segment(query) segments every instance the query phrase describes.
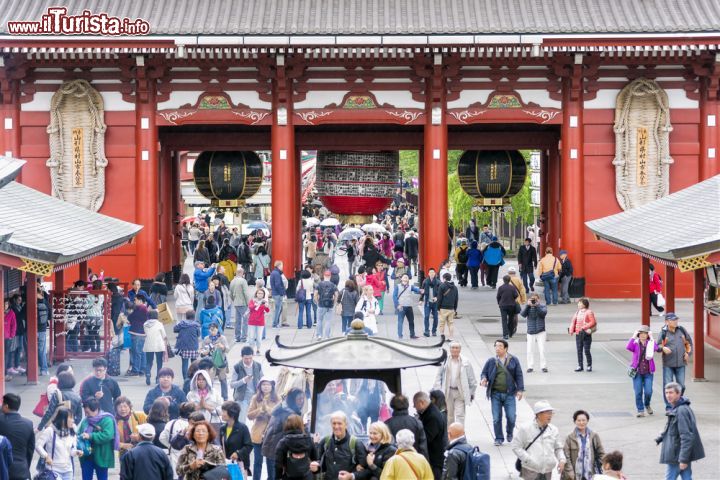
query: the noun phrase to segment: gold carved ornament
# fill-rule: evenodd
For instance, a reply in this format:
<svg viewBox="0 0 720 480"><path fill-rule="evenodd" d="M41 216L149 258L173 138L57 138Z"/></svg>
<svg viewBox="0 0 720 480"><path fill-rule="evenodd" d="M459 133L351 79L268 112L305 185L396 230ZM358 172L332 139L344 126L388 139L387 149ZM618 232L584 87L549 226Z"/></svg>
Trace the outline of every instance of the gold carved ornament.
<svg viewBox="0 0 720 480"><path fill-rule="evenodd" d="M698 256L684 259L677 260L678 267L681 272L685 272L692 271L708 267L714 265L706 260L710 256L708 254Z"/></svg>
<svg viewBox="0 0 720 480"><path fill-rule="evenodd" d="M38 275L42 277L48 276L52 274L54 265L52 264L25 258L20 258L23 262L22 266L18 267L18 271L19 270Z"/></svg>

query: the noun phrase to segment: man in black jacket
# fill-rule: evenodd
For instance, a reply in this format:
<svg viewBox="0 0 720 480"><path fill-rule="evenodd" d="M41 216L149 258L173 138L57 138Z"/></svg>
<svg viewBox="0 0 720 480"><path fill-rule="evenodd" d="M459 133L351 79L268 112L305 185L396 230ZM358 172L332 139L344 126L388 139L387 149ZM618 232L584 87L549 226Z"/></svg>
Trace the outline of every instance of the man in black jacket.
<svg viewBox="0 0 720 480"><path fill-rule="evenodd" d="M496 295L496 299L500 310L502 323L503 339L507 340L512 335L510 324L509 322L513 319L516 314L516 298L520 295L516 287L510 283L512 278L508 275L503 276L503 285L498 288Z"/></svg>
<svg viewBox="0 0 720 480"><path fill-rule="evenodd" d="M439 325L440 334L445 335L445 325L448 324L449 335L445 340L452 341L454 334L454 320L458 304L458 289L452 281L452 277L450 273L445 273L442 280L444 280L438 289L438 308L440 320Z"/></svg>
<svg viewBox="0 0 720 480"><path fill-rule="evenodd" d="M442 473L441 480L459 480L463 479L468 451L472 450L472 446L468 444L465 435L464 425L456 422L451 424L448 428L448 438L449 442Z"/></svg>
<svg viewBox="0 0 720 480"><path fill-rule="evenodd" d="M431 314L433 318L432 333L433 337L437 335L438 319L438 305L437 301L440 284L440 280L437 278L436 271L433 267L428 270L428 275L424 280L421 287L421 300L423 300L424 306L424 337L430 337L430 327L429 322Z"/></svg>
<svg viewBox="0 0 720 480"><path fill-rule="evenodd" d="M155 436L155 428L149 423L138 425L137 429L141 441L121 457L120 474L120 480L133 480L148 479L169 480L173 480L173 472L171 464L165 451L152 444L152 441Z"/></svg>
<svg viewBox="0 0 720 480"><path fill-rule="evenodd" d="M89 397L93 397L98 400L102 411L114 414L114 402L121 394L120 388L117 382L111 377L107 376L107 362L104 358L100 357L93 360L92 364L94 375L88 377L82 382L80 390L80 396L83 401Z"/></svg>
<svg viewBox="0 0 720 480"><path fill-rule="evenodd" d="M417 274L417 266L419 247L419 243L414 230L410 230L408 238L405 239L404 244L404 252L409 261L411 277L413 273Z"/></svg>
<svg viewBox="0 0 720 480"><path fill-rule="evenodd" d="M424 392L417 392L413 398L414 406L418 413L426 435L429 454L429 462L431 466L435 480L440 480L445 456L445 451L448 441L447 421L445 417L435 405L431 403L428 393Z"/></svg>
<svg viewBox="0 0 720 480"><path fill-rule="evenodd" d="M9 469L9 480L25 480L31 478L29 467L32 461L35 447L35 436L33 430L33 426L31 421L22 417L18 412L21 402L20 396L13 393L8 393L3 396L2 411L2 415L0 415L0 435L5 436L9 441L12 446L13 461Z"/></svg>
<svg viewBox="0 0 720 480"><path fill-rule="evenodd" d="M406 429L410 430L414 435L415 441L414 446L415 450L426 458L429 458L427 440L423 425L417 418L410 416L408 412L409 406L409 401L404 395L398 394L391 399L390 404L392 411L392 416L385 422L394 437L400 430Z"/></svg>
<svg viewBox="0 0 720 480"><path fill-rule="evenodd" d="M369 468L366 461L367 453L365 445L347 432L347 415L341 411L337 411L330 415L332 431L332 435L322 438L318 446L318 455L322 462L314 462L310 464L311 471L316 472L321 471L325 473L325 478L332 479L351 480L353 472L360 466L365 469Z"/></svg>
<svg viewBox="0 0 720 480"><path fill-rule="evenodd" d="M519 248L517 257L518 265L523 283L526 291L534 292L534 287L535 279L534 272L537 267L537 252L535 248L532 244L530 238L525 238L524 245Z"/></svg>

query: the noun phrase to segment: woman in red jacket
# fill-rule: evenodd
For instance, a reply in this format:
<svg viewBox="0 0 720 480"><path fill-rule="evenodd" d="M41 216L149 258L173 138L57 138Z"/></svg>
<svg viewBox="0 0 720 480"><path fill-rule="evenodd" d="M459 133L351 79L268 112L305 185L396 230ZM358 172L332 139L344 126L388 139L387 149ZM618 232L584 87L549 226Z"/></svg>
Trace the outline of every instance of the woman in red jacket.
<svg viewBox="0 0 720 480"><path fill-rule="evenodd" d="M649 287L651 307L654 306L659 313L664 312L664 305L658 305L658 295L662 295L662 290L663 284L659 274L656 272L653 264L649 264L650 272L650 283Z"/></svg>
<svg viewBox="0 0 720 480"><path fill-rule="evenodd" d="M382 315L384 300L384 294L387 285L385 279L384 264L378 262L377 266L372 270L372 274L367 276L366 285L372 285L374 297L378 300L380 309L380 315Z"/></svg>
<svg viewBox="0 0 720 480"><path fill-rule="evenodd" d="M589 308L589 300L585 298L578 299L578 310L574 315L570 326L568 330L568 334L576 336L576 343L578 362L578 366L575 370L575 372L583 371L583 349L587 362L587 371L592 372L592 358L590 350L592 339L592 335L596 328L596 321L594 313Z"/></svg>
<svg viewBox="0 0 720 480"><path fill-rule="evenodd" d="M265 297L265 290L258 288L253 299L249 302L248 309L249 309L248 324L249 330L248 335L249 343L252 347L254 341L256 347L256 355L260 355L260 348L263 330L265 326L265 314L270 311L267 300Z"/></svg>

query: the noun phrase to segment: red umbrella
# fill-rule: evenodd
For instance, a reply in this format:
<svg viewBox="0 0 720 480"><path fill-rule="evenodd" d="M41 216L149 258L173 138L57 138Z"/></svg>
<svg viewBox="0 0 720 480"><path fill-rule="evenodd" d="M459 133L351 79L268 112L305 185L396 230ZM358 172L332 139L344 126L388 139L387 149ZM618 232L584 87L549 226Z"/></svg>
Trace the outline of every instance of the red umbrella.
<svg viewBox="0 0 720 480"><path fill-rule="evenodd" d="M203 221L198 219L197 216L193 216L195 215L191 216L188 216L184 218L181 220L181 224L187 223L188 222L192 222L192 223L196 222L200 223L198 224L205 223Z"/></svg>

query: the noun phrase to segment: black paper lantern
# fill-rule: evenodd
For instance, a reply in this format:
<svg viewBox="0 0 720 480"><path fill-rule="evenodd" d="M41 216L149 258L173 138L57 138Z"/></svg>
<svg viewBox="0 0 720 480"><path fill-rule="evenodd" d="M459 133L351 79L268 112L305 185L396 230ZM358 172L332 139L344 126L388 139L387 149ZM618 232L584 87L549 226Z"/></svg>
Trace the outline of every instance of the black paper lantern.
<svg viewBox="0 0 720 480"><path fill-rule="evenodd" d="M527 170L525 158L518 150L503 150L497 151L481 150L464 152L459 161L458 168L459 181L462 189L469 195L477 200L481 205L502 205L508 203L510 198L520 192L525 182Z"/></svg>
<svg viewBox="0 0 720 480"><path fill-rule="evenodd" d="M194 164L193 170L195 186L202 195L211 200L213 205L223 207L236 207L243 204L245 200L253 196L260 188L263 178L263 163L257 154L252 151L204 151L199 155Z"/></svg>

